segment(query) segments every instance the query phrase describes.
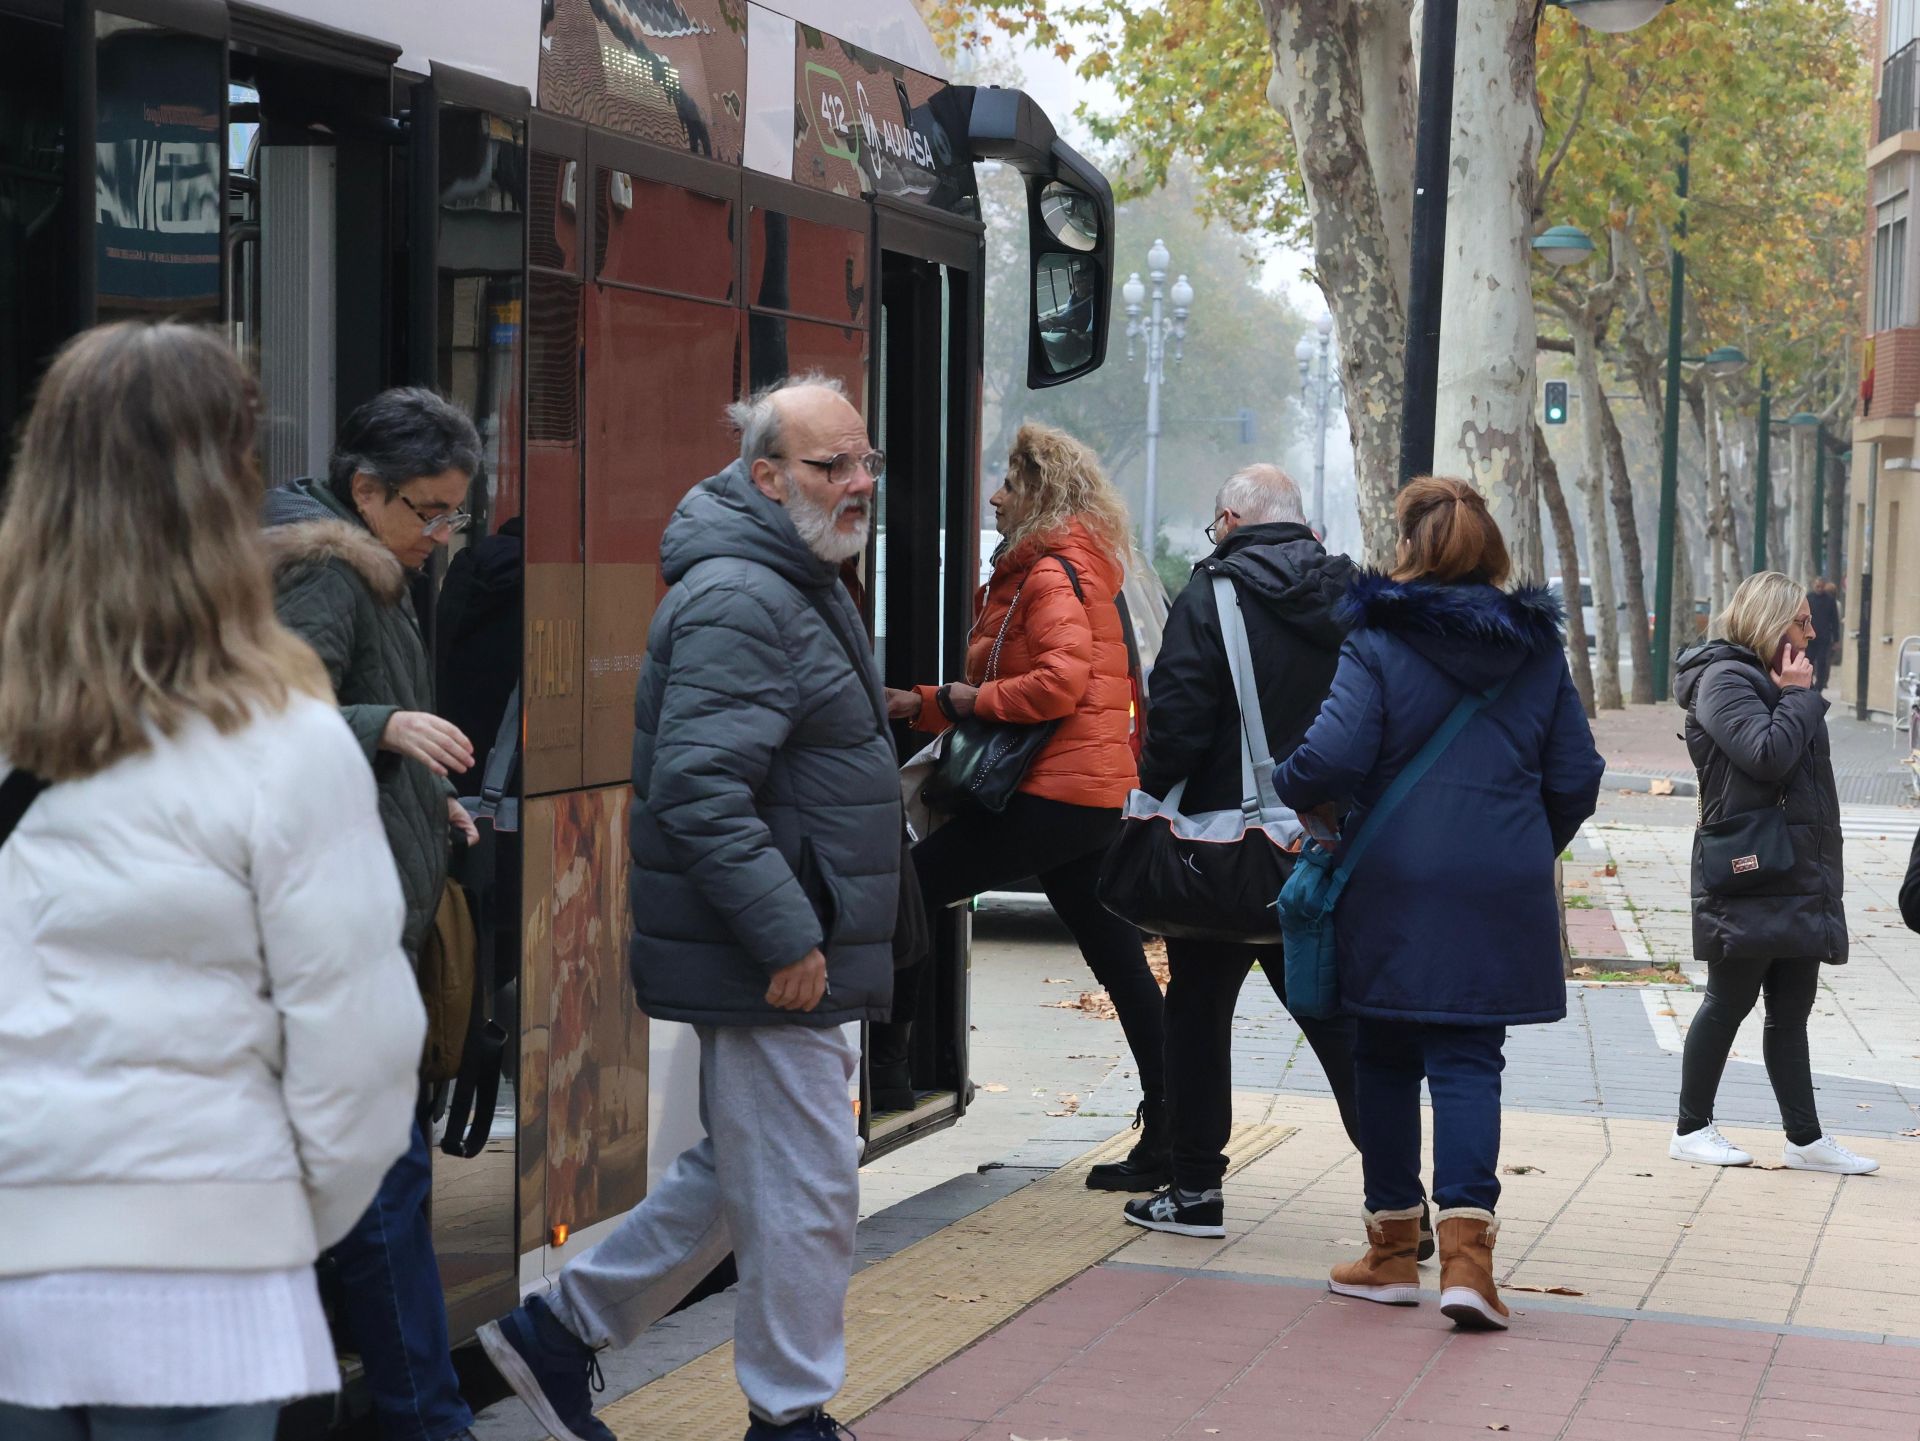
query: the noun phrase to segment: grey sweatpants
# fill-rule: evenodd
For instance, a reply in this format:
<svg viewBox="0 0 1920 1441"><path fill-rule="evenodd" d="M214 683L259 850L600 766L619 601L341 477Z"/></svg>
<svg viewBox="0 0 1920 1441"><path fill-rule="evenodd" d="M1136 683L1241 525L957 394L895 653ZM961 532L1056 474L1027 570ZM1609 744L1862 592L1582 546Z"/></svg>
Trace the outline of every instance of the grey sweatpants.
<svg viewBox="0 0 1920 1441"><path fill-rule="evenodd" d="M841 1030L787 1025L760 1027L700 1027L700 1110L708 1136L678 1157L655 1190L591 1251L562 1269L549 1302L560 1322L593 1347L627 1345L666 1313L731 1251L740 1273L735 1322L735 1373L754 1415L779 1426L830 1402L845 1377L844 1312L858 1213L858 1142L849 1088L859 1057Z"/></svg>

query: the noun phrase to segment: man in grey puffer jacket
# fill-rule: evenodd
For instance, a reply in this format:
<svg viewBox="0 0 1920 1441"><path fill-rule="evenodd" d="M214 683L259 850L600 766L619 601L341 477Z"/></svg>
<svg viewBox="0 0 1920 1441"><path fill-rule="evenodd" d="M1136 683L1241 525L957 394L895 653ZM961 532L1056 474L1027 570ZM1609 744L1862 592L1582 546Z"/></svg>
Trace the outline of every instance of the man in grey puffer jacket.
<svg viewBox="0 0 1920 1441"><path fill-rule="evenodd" d="M612 1441L591 1410L593 1351L634 1340L730 1252L737 1256L736 1371L749 1402L751 1441L838 1435L824 1408L845 1379L844 1310L857 1216L858 1143L849 1093L859 1059L842 1026L889 1017L901 826L896 765L878 674L860 617L838 580L838 565L865 550L881 459L837 383L811 376L788 381L731 410L742 433L741 459L688 493L668 524L660 556L671 590L653 621L638 689L633 774L631 963L640 1005L652 1017L693 1023L701 1043L701 1105L708 1131L610 1237L562 1271L553 1290L480 1330L487 1352L544 1426L564 1441Z"/></svg>

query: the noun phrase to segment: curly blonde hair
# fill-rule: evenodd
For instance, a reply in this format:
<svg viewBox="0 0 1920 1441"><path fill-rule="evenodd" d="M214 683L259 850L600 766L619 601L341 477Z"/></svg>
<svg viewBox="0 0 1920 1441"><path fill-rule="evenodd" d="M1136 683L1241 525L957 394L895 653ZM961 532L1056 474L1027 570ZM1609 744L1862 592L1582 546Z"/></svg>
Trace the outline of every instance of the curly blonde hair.
<svg viewBox="0 0 1920 1441"><path fill-rule="evenodd" d="M1030 421L1020 427L1008 459L1007 485L1032 501L1025 516L1006 539L1010 549L1032 537L1053 534L1077 519L1124 567L1132 550L1130 521L1125 503L1111 484L1093 450L1061 429Z"/></svg>

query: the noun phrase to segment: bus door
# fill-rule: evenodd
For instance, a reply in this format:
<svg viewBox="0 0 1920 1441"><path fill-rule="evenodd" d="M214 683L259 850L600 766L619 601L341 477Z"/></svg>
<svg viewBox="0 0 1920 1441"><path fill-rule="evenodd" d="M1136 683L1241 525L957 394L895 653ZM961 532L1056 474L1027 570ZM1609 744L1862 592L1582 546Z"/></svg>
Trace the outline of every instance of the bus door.
<svg viewBox="0 0 1920 1441"><path fill-rule="evenodd" d="M523 374L530 98L525 90L434 63L430 75L410 87L402 181L406 243L396 287L403 295L404 334L398 347L406 380L436 388L473 418L482 443L481 463L464 507L473 520L437 557L414 596L434 663L436 709L469 736L477 759L472 772L451 778L461 796L479 797L490 763L511 797L519 796L525 555L522 525L524 433ZM522 946L523 850L515 802L487 848L454 863L474 912L479 951L475 1012L459 1085L434 1096L433 1230L451 1333L458 1338L516 1303L518 1291L516 998Z"/></svg>
<svg viewBox="0 0 1920 1441"><path fill-rule="evenodd" d="M877 503L873 569L869 587L879 663L887 685L900 688L961 677L979 559L978 438L981 358L983 233L979 225L878 198L874 200L879 305L873 354L871 432L889 460ZM936 948L914 1022L910 1067L917 1102L911 1111L873 1114L863 1090L862 1123L870 1157L958 1119L969 1103L968 1047L970 916L959 906L930 917ZM903 759L929 739L902 726L895 736Z"/></svg>

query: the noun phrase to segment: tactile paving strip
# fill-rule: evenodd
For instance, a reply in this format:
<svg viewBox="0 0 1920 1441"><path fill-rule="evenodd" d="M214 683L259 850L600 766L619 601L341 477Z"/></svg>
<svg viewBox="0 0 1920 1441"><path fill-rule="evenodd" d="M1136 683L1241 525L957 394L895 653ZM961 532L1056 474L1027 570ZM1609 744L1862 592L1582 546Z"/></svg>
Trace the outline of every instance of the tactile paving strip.
<svg viewBox="0 0 1920 1441"><path fill-rule="evenodd" d="M1121 1220L1122 1194L1087 1190L1083 1178L1092 1165L1124 1155L1136 1138L1130 1130L1088 1152L1076 1161L855 1274L847 1298L848 1382L830 1408L842 1421L852 1421L1142 1233ZM744 1429L747 1407L734 1379L733 1345L728 1342L605 1408L600 1417L621 1437L634 1440L729 1441ZM1262 1124L1237 1127L1227 1148L1230 1175L1294 1134L1294 1127Z"/></svg>

